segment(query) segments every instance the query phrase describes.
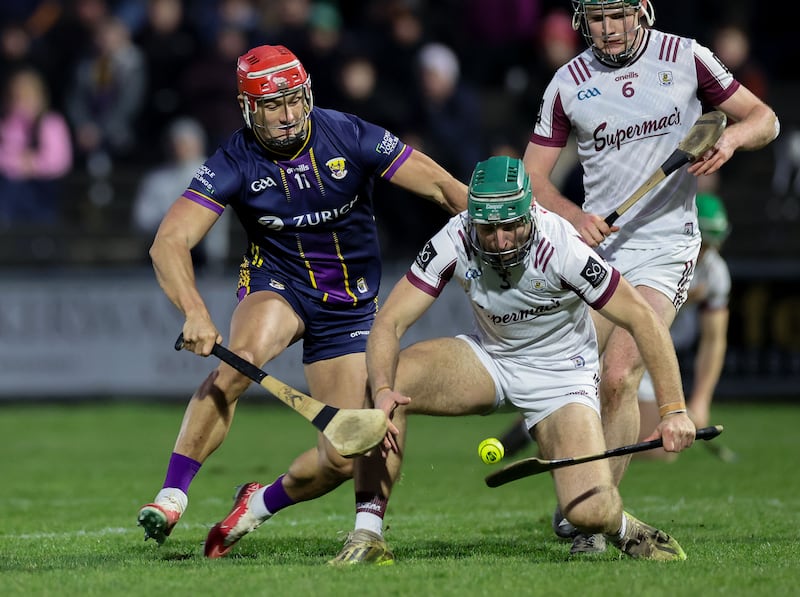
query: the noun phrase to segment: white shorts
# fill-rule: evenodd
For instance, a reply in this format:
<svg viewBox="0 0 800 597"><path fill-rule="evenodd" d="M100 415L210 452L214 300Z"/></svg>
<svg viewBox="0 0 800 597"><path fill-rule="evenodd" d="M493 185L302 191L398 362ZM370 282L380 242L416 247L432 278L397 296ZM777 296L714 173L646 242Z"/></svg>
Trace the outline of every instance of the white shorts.
<svg viewBox="0 0 800 597"><path fill-rule="evenodd" d="M616 268L632 286L645 286L655 289L669 298L677 311L686 301L690 284L694 271L700 246L700 237L698 235L677 246L664 246L651 249L631 248L620 247L607 255L600 250L597 251L611 265Z"/></svg>
<svg viewBox="0 0 800 597"><path fill-rule="evenodd" d="M584 405L594 410L600 417L598 358L588 359L582 367L566 371L554 371L537 367L535 356L517 355L512 359L492 357L483 347L474 336L458 334L458 338L468 343L491 376L495 385L495 410L518 410L524 416L528 429L560 408L568 404L575 403Z"/></svg>
<svg viewBox="0 0 800 597"><path fill-rule="evenodd" d="M656 402L655 392L651 376L646 369L645 372L640 383L638 394L639 401L646 402Z"/></svg>

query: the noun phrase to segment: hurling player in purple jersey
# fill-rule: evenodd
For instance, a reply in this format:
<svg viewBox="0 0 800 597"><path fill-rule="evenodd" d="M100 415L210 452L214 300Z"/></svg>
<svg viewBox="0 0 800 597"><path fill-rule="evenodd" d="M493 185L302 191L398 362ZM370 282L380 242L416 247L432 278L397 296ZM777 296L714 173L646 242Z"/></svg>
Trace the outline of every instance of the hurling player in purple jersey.
<svg viewBox="0 0 800 597"><path fill-rule="evenodd" d="M205 357L223 338L197 289L190 250L202 240L227 206L234 210L247 234L248 246L239 272L237 305L232 316L227 342L232 351L260 366L302 339L304 371L312 396L337 408L361 408L368 393L364 348L375 315L381 265L371 194L374 180L379 176L456 214L466 207L466 186L421 152L415 151L386 130L348 114L314 107L309 75L294 54L282 46L258 46L239 58L237 71L239 98L245 124L206 161L163 219L150 250L156 276L164 292L186 318L182 330L186 348ZM147 537L163 543L187 508L189 485L206 458L221 445L229 430L238 398L251 381L222 363L201 384L190 400L168 465L165 482L153 501L139 509L138 520ZM286 506L323 495L351 477L353 462L339 455L321 433L316 446L296 458L287 471L268 486L249 482L236 495L234 511L208 534L205 552L209 557L220 557L243 535Z"/></svg>
<svg viewBox="0 0 800 597"><path fill-rule="evenodd" d="M541 205L565 217L592 247L632 283L668 326L685 300L700 245L695 204L696 177L716 172L738 150L757 150L777 137L780 127L774 111L732 76L728 69L707 49L693 40L653 29L654 12L651 0L573 0L573 27L581 32L589 47L558 70L545 91L524 160ZM641 356L630 333L602 317L594 317L603 358L600 391L606 444L611 448L635 442L639 434L637 389L644 370ZM713 107L726 113L729 124L718 141L700 160L665 179L609 227L604 220L666 160L702 112ZM581 208L560 194L549 178L570 133L575 135L584 176L585 199ZM615 482L621 481L630 456L611 460ZM598 551L589 537L576 537L572 546L575 551ZM678 401L661 417L686 417L686 405ZM654 439L661 435L657 428L647 438Z"/></svg>

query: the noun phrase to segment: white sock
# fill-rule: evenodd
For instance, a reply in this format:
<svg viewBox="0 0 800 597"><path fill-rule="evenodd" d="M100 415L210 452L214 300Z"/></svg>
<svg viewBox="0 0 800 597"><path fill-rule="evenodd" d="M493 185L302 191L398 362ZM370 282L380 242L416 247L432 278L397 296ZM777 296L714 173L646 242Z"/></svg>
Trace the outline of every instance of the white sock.
<svg viewBox="0 0 800 597"><path fill-rule="evenodd" d="M159 491L154 500L154 503L160 504L166 502L171 506L178 509L181 514L184 513L188 505L188 496L181 490L177 488L164 488Z"/></svg>
<svg viewBox="0 0 800 597"><path fill-rule="evenodd" d="M359 512L356 514L355 529L361 529L368 530L382 536L382 527L383 519L375 514L367 512Z"/></svg>
<svg viewBox="0 0 800 597"><path fill-rule="evenodd" d="M272 514L266 507L264 499L264 493L269 486L264 486L258 490L250 497L249 504L249 508L256 517L260 519L264 519L269 518Z"/></svg>

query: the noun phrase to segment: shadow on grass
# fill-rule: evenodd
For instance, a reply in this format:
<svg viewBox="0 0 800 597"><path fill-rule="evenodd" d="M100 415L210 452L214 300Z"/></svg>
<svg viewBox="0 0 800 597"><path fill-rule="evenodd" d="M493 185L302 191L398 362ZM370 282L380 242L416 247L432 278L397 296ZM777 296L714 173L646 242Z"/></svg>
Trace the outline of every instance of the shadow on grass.
<svg viewBox="0 0 800 597"><path fill-rule="evenodd" d="M224 558L210 560L203 557L202 542L198 536L182 539L172 538L160 548L152 543L110 541L104 542L49 542L45 545L34 546L27 552L8 553L0 559L0 571L15 572L78 571L101 567L107 571L143 566L213 569L219 566L245 567L319 566L336 556L344 543L345 533L312 535L289 528L276 533L258 532L246 537ZM387 539L399 565L414 566L447 562L487 565L550 564L568 563L578 565L601 561L628 560L611 546L604 554L570 556L570 542L556 539L550 532L549 520L510 518L492 523L480 521L467 528L447 524L439 527L431 537L428 533L429 525L407 521L403 528L387 530ZM724 526L706 523L701 528L683 529L680 535L690 555L711 557L706 544L709 534L714 537L714 549L730 556L745 546L752 554L765 545L783 546L790 551L792 538L785 536L733 536Z"/></svg>

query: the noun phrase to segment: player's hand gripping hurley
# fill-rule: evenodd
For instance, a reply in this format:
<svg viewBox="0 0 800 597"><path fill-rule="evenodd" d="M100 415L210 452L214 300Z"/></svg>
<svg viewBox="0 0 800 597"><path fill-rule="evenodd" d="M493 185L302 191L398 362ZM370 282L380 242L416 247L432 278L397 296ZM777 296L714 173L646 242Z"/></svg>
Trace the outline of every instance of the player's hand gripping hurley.
<svg viewBox="0 0 800 597"><path fill-rule="evenodd" d="M714 111L703 115L698 119L671 155L664 161L656 172L646 181L623 203L611 214L605 218L606 224L610 226L642 197L666 177L685 165L697 160L707 151L712 148L724 131L727 121L726 115L720 111Z"/></svg>
<svg viewBox="0 0 800 597"><path fill-rule="evenodd" d="M389 424L382 410L368 408L362 409L341 409L327 405L297 390L273 377L220 344L215 344L211 353L218 358L264 388L272 395L307 419L329 440L332 445L342 456L351 457L363 454L383 441ZM175 350L182 350L184 343L182 333L175 343Z"/></svg>
<svg viewBox="0 0 800 597"><path fill-rule="evenodd" d="M545 460L533 457L514 462L489 475L485 479L486 485L490 487L497 487L516 480L560 468L607 458L635 453L664 446L662 438L657 439L611 449L601 453L580 457L561 458L550 460ZM709 440L718 436L723 430L722 424L699 429L696 433L696 439Z"/></svg>

